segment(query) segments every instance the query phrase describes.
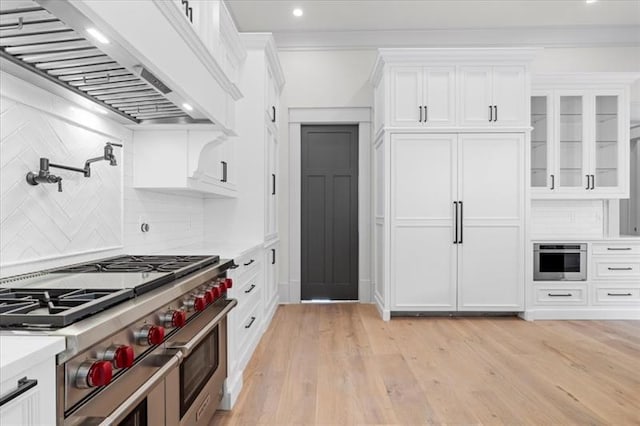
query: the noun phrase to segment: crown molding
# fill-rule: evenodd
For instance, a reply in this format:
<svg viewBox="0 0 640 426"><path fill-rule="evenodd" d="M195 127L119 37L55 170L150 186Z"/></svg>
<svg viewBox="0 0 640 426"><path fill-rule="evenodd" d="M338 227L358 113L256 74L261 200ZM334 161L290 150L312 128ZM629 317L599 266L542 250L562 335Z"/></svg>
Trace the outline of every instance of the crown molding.
<svg viewBox="0 0 640 426"><path fill-rule="evenodd" d="M585 47L640 46L640 25L623 25L621 26L585 26L498 28L476 29L448 29L393 31L355 31L333 32L282 32L274 34L279 50L337 50L390 48L395 47L499 47L522 46L553 47Z"/></svg>
<svg viewBox="0 0 640 426"><path fill-rule="evenodd" d="M584 87L593 84L629 85L640 79L640 72L579 72L575 73L564 73L532 74L532 86L535 88L539 86L547 88L554 87L565 88L568 86L573 86Z"/></svg>
<svg viewBox="0 0 640 426"><path fill-rule="evenodd" d="M285 84L284 72L281 66L278 54L278 49L272 33L261 33L241 32L239 35L246 49L260 49L265 51L266 58L274 79L277 85L278 91L280 94Z"/></svg>

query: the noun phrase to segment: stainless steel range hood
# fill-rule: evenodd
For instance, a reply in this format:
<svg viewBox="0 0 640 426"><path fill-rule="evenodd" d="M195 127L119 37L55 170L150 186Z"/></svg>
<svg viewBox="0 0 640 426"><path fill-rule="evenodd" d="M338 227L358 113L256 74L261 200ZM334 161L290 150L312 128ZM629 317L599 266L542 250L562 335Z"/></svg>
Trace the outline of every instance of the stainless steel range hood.
<svg viewBox="0 0 640 426"><path fill-rule="evenodd" d="M183 100L149 71L132 55L110 42L103 47L100 42L92 40L86 30L93 27L84 16L68 2L63 0L1 0L0 5L0 57L15 65L13 69L26 70L98 104L108 110L135 123L211 123L196 110L188 113L181 107Z"/></svg>

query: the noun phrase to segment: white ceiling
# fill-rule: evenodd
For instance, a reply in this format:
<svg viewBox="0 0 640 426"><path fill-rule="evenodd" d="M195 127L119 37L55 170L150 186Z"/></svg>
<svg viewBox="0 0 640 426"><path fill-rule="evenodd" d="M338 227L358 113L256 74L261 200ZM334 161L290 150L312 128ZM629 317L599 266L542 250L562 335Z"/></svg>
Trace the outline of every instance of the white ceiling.
<svg viewBox="0 0 640 426"><path fill-rule="evenodd" d="M640 25L640 0L601 0L589 5L583 0L369 0L311 0L301 1L279 0L225 0L241 31L262 31L278 33L366 31L414 31L452 29L481 29L536 27L598 26L611 26ZM297 7L303 9L304 15L298 19L291 12Z"/></svg>

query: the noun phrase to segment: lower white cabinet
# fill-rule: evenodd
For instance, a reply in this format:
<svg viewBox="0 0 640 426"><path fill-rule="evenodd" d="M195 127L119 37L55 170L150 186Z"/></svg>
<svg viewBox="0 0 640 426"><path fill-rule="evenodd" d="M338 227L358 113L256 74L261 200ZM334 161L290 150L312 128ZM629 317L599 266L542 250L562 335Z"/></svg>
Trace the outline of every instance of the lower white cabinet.
<svg viewBox="0 0 640 426"><path fill-rule="evenodd" d="M56 425L56 367L55 356L65 349L65 341L63 337L1 336L0 344L0 424L10 426L16 425L29 426Z"/></svg>
<svg viewBox="0 0 640 426"><path fill-rule="evenodd" d="M265 245L265 288L264 299L266 322L269 323L275 312L279 303L278 278L279 240L276 239L270 242Z"/></svg>
<svg viewBox="0 0 640 426"><path fill-rule="evenodd" d="M395 134L391 136L390 184L391 240L390 255L391 283L391 311L519 311L524 307L524 134Z"/></svg>

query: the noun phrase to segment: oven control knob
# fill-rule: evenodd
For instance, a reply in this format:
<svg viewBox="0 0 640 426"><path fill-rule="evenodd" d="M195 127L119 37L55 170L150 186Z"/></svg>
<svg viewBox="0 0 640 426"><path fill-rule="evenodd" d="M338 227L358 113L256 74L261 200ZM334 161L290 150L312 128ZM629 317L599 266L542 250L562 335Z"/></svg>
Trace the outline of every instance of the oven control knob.
<svg viewBox="0 0 640 426"><path fill-rule="evenodd" d="M207 303L204 296L202 295L197 295L188 299L185 303L186 307L191 311L194 310L198 312L202 311L206 308L207 304Z"/></svg>
<svg viewBox="0 0 640 426"><path fill-rule="evenodd" d="M211 287L210 290L213 294L214 296L214 300L216 300L221 297L222 293L222 292L219 286L216 285L216 286Z"/></svg>
<svg viewBox="0 0 640 426"><path fill-rule="evenodd" d="M162 316L162 320L165 326L165 327L176 328L180 328L184 326L186 322L186 312L182 310L171 310Z"/></svg>
<svg viewBox="0 0 640 426"><path fill-rule="evenodd" d="M225 278L224 280L224 284L226 288L227 289L231 289L233 286L233 282L232 278Z"/></svg>
<svg viewBox="0 0 640 426"><path fill-rule="evenodd" d="M112 378L112 365L110 361L88 361L81 364L77 372L75 380L77 388L87 388L105 386L109 384Z"/></svg>
<svg viewBox="0 0 640 426"><path fill-rule="evenodd" d="M113 368L119 369L128 368L132 366L135 358L133 347L126 345L121 345L119 346L113 346L108 349L105 354L104 359L111 362Z"/></svg>
<svg viewBox="0 0 640 426"><path fill-rule="evenodd" d="M208 289L204 291L203 296L205 300L207 305L212 303L216 300L215 293L212 289Z"/></svg>
<svg viewBox="0 0 640 426"><path fill-rule="evenodd" d="M147 346L150 345L158 345L162 343L164 339L165 331L164 327L160 326L150 325L146 325L136 333L136 340L139 345Z"/></svg>

